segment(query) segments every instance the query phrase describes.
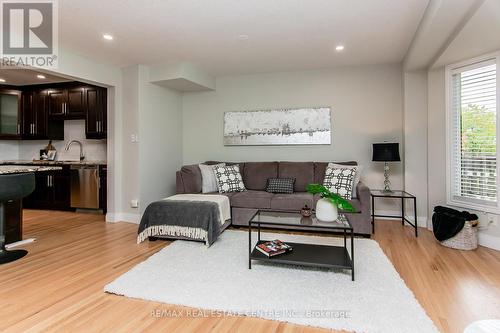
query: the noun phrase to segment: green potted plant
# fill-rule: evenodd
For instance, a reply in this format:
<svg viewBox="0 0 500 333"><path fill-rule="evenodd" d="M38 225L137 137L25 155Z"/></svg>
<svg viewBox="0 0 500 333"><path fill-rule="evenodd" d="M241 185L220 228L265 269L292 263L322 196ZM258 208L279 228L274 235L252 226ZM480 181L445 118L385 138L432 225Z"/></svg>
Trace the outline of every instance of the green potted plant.
<svg viewBox="0 0 500 333"><path fill-rule="evenodd" d="M321 199L317 201L315 213L317 218L322 221L328 222L332 222L338 219L338 209L348 212L354 212L355 210L351 203L347 200L341 196L328 190L326 187L320 184L313 184L315 183L307 185L307 192L314 194L321 194Z"/></svg>

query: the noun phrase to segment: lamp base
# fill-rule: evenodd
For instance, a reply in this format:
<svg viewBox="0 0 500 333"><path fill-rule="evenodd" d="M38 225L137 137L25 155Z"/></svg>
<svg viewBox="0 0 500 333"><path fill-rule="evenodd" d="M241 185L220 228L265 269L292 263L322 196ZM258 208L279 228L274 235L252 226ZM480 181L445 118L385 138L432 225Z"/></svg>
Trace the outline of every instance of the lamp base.
<svg viewBox="0 0 500 333"><path fill-rule="evenodd" d="M393 193L390 186L391 184L389 178L389 166L387 162L384 162L384 187L383 192L386 193Z"/></svg>

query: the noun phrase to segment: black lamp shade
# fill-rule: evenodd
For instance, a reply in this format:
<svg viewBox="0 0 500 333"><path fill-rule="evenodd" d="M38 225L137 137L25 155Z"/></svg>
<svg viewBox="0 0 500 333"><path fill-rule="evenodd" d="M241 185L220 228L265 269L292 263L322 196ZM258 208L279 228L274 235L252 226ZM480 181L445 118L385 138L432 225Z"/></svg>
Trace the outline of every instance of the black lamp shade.
<svg viewBox="0 0 500 333"><path fill-rule="evenodd" d="M400 161L399 147L399 143L374 143L373 146L373 154L372 161L379 161L383 162L394 161Z"/></svg>

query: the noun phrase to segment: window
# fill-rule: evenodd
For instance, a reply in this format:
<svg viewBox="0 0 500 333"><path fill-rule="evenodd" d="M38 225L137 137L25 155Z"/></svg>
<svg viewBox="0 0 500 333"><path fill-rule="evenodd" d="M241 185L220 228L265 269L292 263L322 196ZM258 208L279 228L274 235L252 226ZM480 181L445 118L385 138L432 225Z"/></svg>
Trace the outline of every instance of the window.
<svg viewBox="0 0 500 333"><path fill-rule="evenodd" d="M500 212L499 205L498 153L497 144L497 138L499 131L499 118L497 114L497 106L499 98L499 89L497 84L499 55L494 55L482 59L447 67L447 86L448 92L447 111L448 121L447 132L449 141L447 158L448 164L448 204L492 212Z"/></svg>

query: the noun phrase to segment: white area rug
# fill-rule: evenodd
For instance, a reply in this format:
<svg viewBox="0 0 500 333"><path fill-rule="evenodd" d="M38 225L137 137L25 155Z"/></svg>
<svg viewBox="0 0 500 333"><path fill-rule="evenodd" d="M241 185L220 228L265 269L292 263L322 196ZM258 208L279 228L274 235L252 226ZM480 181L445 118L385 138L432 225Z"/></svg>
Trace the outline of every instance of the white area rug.
<svg viewBox="0 0 500 333"><path fill-rule="evenodd" d="M277 266L253 261L252 270L248 270L248 233L241 231L225 231L210 249L200 243L184 241L176 241L132 269L105 287L105 291L124 296L203 309L221 311L213 315L227 315L242 314L304 325L360 332L417 332L422 333L438 331L431 320L409 290L377 243L368 239L355 239L355 282L351 281L350 271L334 271L286 266ZM262 233L262 238L306 243L311 242L321 244L342 244L339 238Z"/></svg>

